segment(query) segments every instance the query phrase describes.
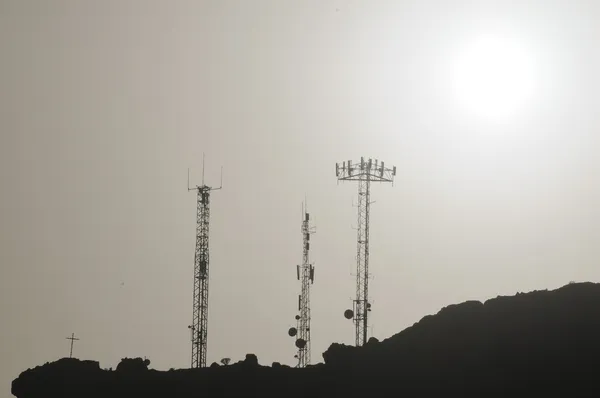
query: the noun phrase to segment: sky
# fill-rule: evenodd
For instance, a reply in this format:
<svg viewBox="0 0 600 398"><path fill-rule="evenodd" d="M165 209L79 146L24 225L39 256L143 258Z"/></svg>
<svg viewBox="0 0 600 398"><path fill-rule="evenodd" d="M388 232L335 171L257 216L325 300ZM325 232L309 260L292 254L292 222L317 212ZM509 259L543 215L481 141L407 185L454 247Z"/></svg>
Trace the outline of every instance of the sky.
<svg viewBox="0 0 600 398"><path fill-rule="evenodd" d="M311 258L317 268L312 293L312 356L314 364L332 342L354 343L354 326L342 316L354 296L357 184L336 182L335 162L373 157L398 168L394 184L373 185L370 226L370 296L373 307L370 335L385 339L449 304L539 289L553 289L573 281L599 281L600 248L599 129L600 5L593 1L523 1L193 0L0 0L0 397L10 397L10 382L24 370L68 355L71 332L81 339L73 348L76 358L97 360L103 368L115 367L122 357L148 357L154 369L189 367L196 212L196 194L187 191L187 169L193 185L201 183L202 155L206 154L205 183L217 187L223 166L223 188L211 196L208 363L229 357L235 362L254 352L262 364L294 364L295 342L286 334L294 319L300 286L294 269L302 257L301 210L305 197L317 232L311 238Z"/></svg>

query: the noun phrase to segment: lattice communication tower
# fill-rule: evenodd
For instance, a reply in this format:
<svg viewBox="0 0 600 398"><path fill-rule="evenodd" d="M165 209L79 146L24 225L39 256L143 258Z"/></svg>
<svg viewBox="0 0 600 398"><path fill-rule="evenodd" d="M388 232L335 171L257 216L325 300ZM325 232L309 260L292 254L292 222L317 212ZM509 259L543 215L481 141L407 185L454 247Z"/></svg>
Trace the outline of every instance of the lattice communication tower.
<svg viewBox="0 0 600 398"><path fill-rule="evenodd" d="M214 190L218 190L222 188L222 168L221 171L221 185L217 188L212 188L204 184L204 160L203 158L202 179L202 185L190 189L189 182L189 169L188 172L188 191L197 191L197 214L196 241L194 263L193 308L192 324L188 327L191 331L192 350L191 363L191 368L200 368L206 366L207 343L208 319L209 271L209 230L210 208L210 192Z"/></svg>
<svg viewBox="0 0 600 398"><path fill-rule="evenodd" d="M311 363L311 342L310 335L311 331L310 296L310 285L314 283L315 270L314 265L310 263L309 253L310 245L310 235L315 233L315 228L310 226L310 217L303 204L303 217L301 227L301 232L303 236L303 249L302 264L296 266L297 279L301 282L301 293L298 297L298 309L299 313L295 318L297 323L297 327L291 327L288 331L289 336L296 338L295 343L298 351L295 356L298 361L297 367L303 368Z"/></svg>
<svg viewBox="0 0 600 398"><path fill-rule="evenodd" d="M369 159L366 162L362 156L360 162L353 164L351 160L346 161L341 164L336 163L336 176L339 181L358 181L358 211L357 242L356 297L353 301L353 309L347 309L343 315L348 319L353 319L355 326L355 346L361 346L367 342L368 326L368 314L372 309L368 297L369 261L369 233L370 201L370 182L393 182L396 172L396 167L387 168L383 161Z"/></svg>

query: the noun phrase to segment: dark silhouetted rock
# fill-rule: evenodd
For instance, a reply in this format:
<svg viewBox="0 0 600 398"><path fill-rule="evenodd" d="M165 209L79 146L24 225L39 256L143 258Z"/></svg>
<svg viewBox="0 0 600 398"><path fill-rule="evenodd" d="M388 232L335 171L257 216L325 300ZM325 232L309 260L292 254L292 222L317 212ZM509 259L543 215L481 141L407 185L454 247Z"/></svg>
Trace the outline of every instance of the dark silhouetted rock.
<svg viewBox="0 0 600 398"><path fill-rule="evenodd" d="M251 366L259 366L257 356L254 354L247 354L244 361L245 364Z"/></svg>
<svg viewBox="0 0 600 398"><path fill-rule="evenodd" d="M12 383L12 393L19 398L72 397L113 398L141 396L145 398L188 397L324 397L438 397L442 396L479 397L596 396L600 388L597 378L600 360L600 285L591 283L573 283L553 291L538 291L491 299L484 303L473 301L447 306L399 333L381 341L372 338L362 348L333 343L323 354L324 363L300 369L274 363L272 367L261 367L255 354L248 354L244 360L228 366L213 366L203 369L185 369L162 372L148 369L148 364L139 358L122 360L115 372L102 370L97 362L64 359L25 371Z"/></svg>
<svg viewBox="0 0 600 398"><path fill-rule="evenodd" d="M116 372L134 372L147 371L150 363L149 359L135 358L123 358L116 368Z"/></svg>

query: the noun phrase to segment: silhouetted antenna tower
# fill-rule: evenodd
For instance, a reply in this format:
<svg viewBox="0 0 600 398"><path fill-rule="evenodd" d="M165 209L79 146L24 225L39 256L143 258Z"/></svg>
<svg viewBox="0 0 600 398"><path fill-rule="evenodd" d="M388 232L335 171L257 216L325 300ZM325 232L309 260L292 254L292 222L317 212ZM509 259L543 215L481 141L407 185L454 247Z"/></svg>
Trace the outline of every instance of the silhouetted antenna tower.
<svg viewBox="0 0 600 398"><path fill-rule="evenodd" d="M358 181L358 210L357 243L356 297L353 301L353 309L349 309L344 312L344 316L348 319L353 319L355 324L355 346L361 346L367 342L368 326L368 314L371 310L371 304L368 299L369 257L369 233L370 201L370 182L393 182L396 172L396 167L386 168L384 162L370 159L366 163L362 156L359 164L354 165L350 160L341 164L336 163L336 176L339 181Z"/></svg>
<svg viewBox="0 0 600 398"><path fill-rule="evenodd" d="M303 236L303 249L302 264L296 266L296 271L297 279L301 281L301 293L298 297L298 308L299 314L295 316L297 323L297 328L291 327L287 333L292 337L296 337L295 344L298 350L295 356L298 360L297 366L302 368L310 364L311 360L311 352L310 347L311 343L310 334L310 324L311 320L310 309L310 286L314 281L314 265L310 263L309 255L310 243L310 235L315 233L315 228L310 226L309 215L303 203L302 221L301 232Z"/></svg>
<svg viewBox="0 0 600 398"><path fill-rule="evenodd" d="M212 188L204 184L204 155L203 155L202 178L202 185L190 189L189 182L189 168L188 171L188 191L197 190L197 213L196 242L194 264L193 312L192 325L188 326L191 331L192 349L191 368L198 368L206 366L208 319L209 268L209 229L210 207L210 192L214 190L218 190L222 188L222 167L221 170L221 185L217 188Z"/></svg>

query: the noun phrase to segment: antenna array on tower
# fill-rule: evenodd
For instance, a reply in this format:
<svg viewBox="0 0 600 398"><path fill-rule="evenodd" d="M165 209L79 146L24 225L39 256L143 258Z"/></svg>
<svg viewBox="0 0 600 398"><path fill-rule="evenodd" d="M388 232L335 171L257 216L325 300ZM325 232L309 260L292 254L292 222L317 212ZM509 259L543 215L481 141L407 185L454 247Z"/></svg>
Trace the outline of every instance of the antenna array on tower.
<svg viewBox="0 0 600 398"><path fill-rule="evenodd" d="M360 346L367 342L368 326L368 314L371 310L371 304L368 299L369 255L369 233L370 201L370 182L393 182L396 172L396 167L386 168L384 162L370 159L366 162L362 156L360 162L353 164L351 160L346 161L341 164L336 163L336 176L339 181L358 181L358 214L357 237L357 252L356 297L353 301L353 309L347 309L343 315L348 319L353 319L355 324L355 346Z"/></svg>
<svg viewBox="0 0 600 398"><path fill-rule="evenodd" d="M336 176L339 181L358 181L358 205L356 297L353 301L353 308L345 310L344 315L347 319L353 319L355 326L355 337L356 347L367 343L368 325L368 314L372 309L368 298L369 250L370 187L371 182L393 182L396 175L396 167L387 168L383 161L361 158L360 162L353 163L349 160L336 165ZM221 172L221 185L217 188L212 188L204 184L204 159L203 157L202 185L190 189L188 169L188 191L195 190L197 194L197 209L196 244L194 266L193 315L190 327L192 344L191 368L206 367L208 320L209 265L209 241L210 191L222 189L222 168ZM310 244L310 235L316 231L310 224L310 217L303 203L301 232L303 237L303 247L302 264L296 266L296 275L301 284L301 291L298 297L298 313L295 317L296 326L289 329L288 334L295 339L297 366L305 367L311 363L311 325L310 302L310 286L314 283L315 269L309 258Z"/></svg>
<svg viewBox="0 0 600 398"><path fill-rule="evenodd" d="M189 169L188 172L188 191L197 190L197 212L196 243L194 265L193 314L192 320L192 324L188 327L191 331L192 348L191 367L198 368L206 366L208 319L209 268L209 230L210 208L210 192L214 190L218 190L222 188L222 171L221 174L221 185L217 188L212 188L204 184L204 158L203 156L202 185L191 188L189 186Z"/></svg>
<svg viewBox="0 0 600 398"><path fill-rule="evenodd" d="M303 249L302 264L296 266L296 274L297 278L301 283L301 293L298 297L298 308L299 314L296 315L297 326L289 329L288 334L292 337L296 337L295 344L298 350L295 356L298 361L297 366L302 368L310 364L311 360L311 354L310 347L311 343L310 334L311 330L310 299L310 286L314 281L315 270L314 265L310 263L309 255L310 243L310 235L315 232L314 227L310 227L309 214L303 205L303 216L301 230L303 237Z"/></svg>

